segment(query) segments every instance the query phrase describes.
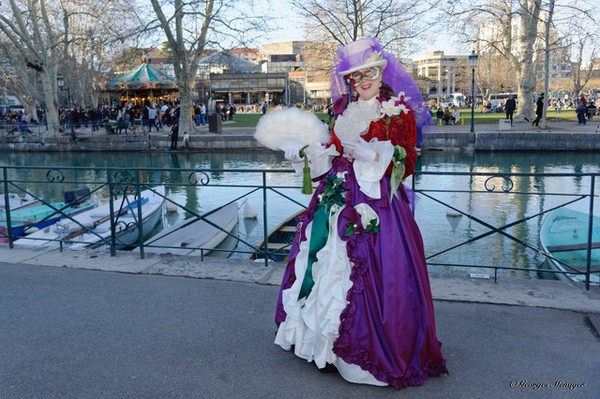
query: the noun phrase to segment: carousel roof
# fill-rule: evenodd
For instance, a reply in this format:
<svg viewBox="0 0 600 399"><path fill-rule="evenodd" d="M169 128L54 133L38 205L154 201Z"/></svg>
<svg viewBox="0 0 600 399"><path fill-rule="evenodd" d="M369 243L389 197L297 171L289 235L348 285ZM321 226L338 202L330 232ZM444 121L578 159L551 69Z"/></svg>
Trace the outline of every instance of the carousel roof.
<svg viewBox="0 0 600 399"><path fill-rule="evenodd" d="M170 76L145 62L142 62L139 66L109 81L103 88L104 91L146 90L178 90L175 78Z"/></svg>

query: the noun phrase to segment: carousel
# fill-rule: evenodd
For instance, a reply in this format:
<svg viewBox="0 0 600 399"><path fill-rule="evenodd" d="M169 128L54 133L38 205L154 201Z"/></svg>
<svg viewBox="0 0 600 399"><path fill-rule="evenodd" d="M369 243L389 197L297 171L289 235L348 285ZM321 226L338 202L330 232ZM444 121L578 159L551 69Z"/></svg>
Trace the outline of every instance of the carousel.
<svg viewBox="0 0 600 399"><path fill-rule="evenodd" d="M120 104L128 103L134 105L140 105L148 101L155 104L165 101L173 101L175 96L179 90L175 78L161 71L155 67L149 64L147 59L143 58L141 64L135 68L113 79L104 85L100 85L100 91L106 94L106 99L109 104L114 104L115 100Z"/></svg>

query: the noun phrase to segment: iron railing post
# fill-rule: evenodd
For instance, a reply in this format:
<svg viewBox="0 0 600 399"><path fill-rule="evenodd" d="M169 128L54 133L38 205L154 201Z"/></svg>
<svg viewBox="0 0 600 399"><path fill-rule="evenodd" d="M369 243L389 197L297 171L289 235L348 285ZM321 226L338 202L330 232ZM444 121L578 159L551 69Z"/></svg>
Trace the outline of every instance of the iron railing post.
<svg viewBox="0 0 600 399"><path fill-rule="evenodd" d="M136 174L136 187L137 209L138 217L137 221L138 227L138 244L140 248L140 256L143 260L145 257L143 244L145 233L144 235L143 222L141 189L140 176L140 169L137 169ZM133 209L130 211L133 212Z"/></svg>
<svg viewBox="0 0 600 399"><path fill-rule="evenodd" d="M110 222L111 236L110 249L110 253L112 257L116 256L116 229L114 217L114 201L113 203L114 189L112 179L112 170L107 168L107 181L109 189L109 208Z"/></svg>
<svg viewBox="0 0 600 399"><path fill-rule="evenodd" d="M12 231L11 216L10 207L9 194L7 173L6 167L2 167L3 173L4 192L5 202L5 209L7 232L8 241L10 250L14 247L12 236Z"/></svg>
<svg viewBox="0 0 600 399"><path fill-rule="evenodd" d="M591 271L591 256L592 244L593 240L592 237L593 229L594 205L595 183L595 176L591 175L590 194L589 210L588 221L588 229L586 259L585 286L587 291L591 290L590 289Z"/></svg>
<svg viewBox="0 0 600 399"><path fill-rule="evenodd" d="M268 256L268 250L269 252L268 243L268 234L267 211L267 197L268 199L267 193L266 172L262 171L262 180L263 202L263 242L264 260L265 266L268 266L269 261Z"/></svg>

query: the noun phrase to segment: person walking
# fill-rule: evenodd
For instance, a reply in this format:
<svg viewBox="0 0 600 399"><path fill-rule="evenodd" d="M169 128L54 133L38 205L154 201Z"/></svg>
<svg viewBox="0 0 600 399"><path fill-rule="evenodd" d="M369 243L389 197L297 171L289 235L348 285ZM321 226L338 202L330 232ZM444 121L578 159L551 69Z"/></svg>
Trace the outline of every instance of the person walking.
<svg viewBox="0 0 600 399"><path fill-rule="evenodd" d="M539 127L539 123L542 118L544 106L544 95L542 92L538 98L537 102L536 103L536 111L535 109L536 119L532 122L532 126L534 126Z"/></svg>
<svg viewBox="0 0 600 399"><path fill-rule="evenodd" d="M425 378L448 373L436 333L433 305L422 238L411 211L412 196L401 181L413 173L416 160L415 144L418 126L431 121L429 111L421 107L423 100L417 85L396 57L382 49L382 45L373 38L364 38L339 48L334 59L331 87L336 119L327 144L314 143L305 147L294 137L286 138L290 148L284 148L285 157L294 164L304 163L303 157L307 157L311 178L320 181L306 212L301 215L278 297L276 312L277 330L275 344L314 364L322 371L336 371L349 382L382 386L390 385L397 389L424 384ZM270 136L281 137L281 129L272 129ZM274 119L279 113L293 110L282 110L271 113Z"/></svg>
<svg viewBox="0 0 600 399"><path fill-rule="evenodd" d="M513 126L513 115L516 109L516 100L515 100L513 95L509 95L509 98L506 100L505 105L506 119L510 119L511 126Z"/></svg>

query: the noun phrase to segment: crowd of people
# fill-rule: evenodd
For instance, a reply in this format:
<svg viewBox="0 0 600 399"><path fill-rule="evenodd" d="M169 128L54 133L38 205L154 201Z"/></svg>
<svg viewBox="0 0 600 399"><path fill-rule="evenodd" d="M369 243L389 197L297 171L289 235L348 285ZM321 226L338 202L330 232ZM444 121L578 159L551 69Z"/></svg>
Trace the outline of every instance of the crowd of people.
<svg viewBox="0 0 600 399"><path fill-rule="evenodd" d="M169 101L165 101L157 104L153 104L148 101L141 103L129 103L125 102L117 106L109 106L105 104L94 108L59 108L59 122L62 129L66 129L72 124L75 128L86 127L91 127L92 131L96 131L103 127L108 121L116 121L122 124L125 129L134 129L138 126L142 126L142 129L150 132L153 128L160 132L165 126L171 127L175 120L179 119L179 105Z"/></svg>
<svg viewBox="0 0 600 399"><path fill-rule="evenodd" d="M59 108L59 120L61 129L65 131L72 126L76 129L91 127L93 132L105 127L108 121L116 121L118 132L132 130L139 133L171 129L180 112L178 104L167 100L154 104L147 100L143 102L124 102L118 105L103 104L96 107ZM296 107L316 113L328 113L330 125L333 115L332 104L284 104L270 105L265 102L250 104L236 104L217 101L214 112L221 116L222 121L233 121L236 114L264 114L268 111L289 107ZM540 97L536 98L534 112L537 121L544 107L559 114L564 110L574 109L576 113L578 124L587 124L597 112L595 97L588 99L583 95L577 98L555 98L539 101ZM1 116L3 126L11 126L21 132L31 132L30 125L46 123L44 108L38 108L35 115L29 115L23 110L12 110L5 112ZM429 108L438 124L450 125L462 123L459 107L439 103ZM478 100L475 107L483 113L494 112L506 113L506 119L510 119L513 125L513 115L516 110L516 99L511 98L495 106L489 101ZM193 105L193 122L196 127L207 126L209 111L204 103L200 102ZM532 125L537 125L535 119Z"/></svg>

